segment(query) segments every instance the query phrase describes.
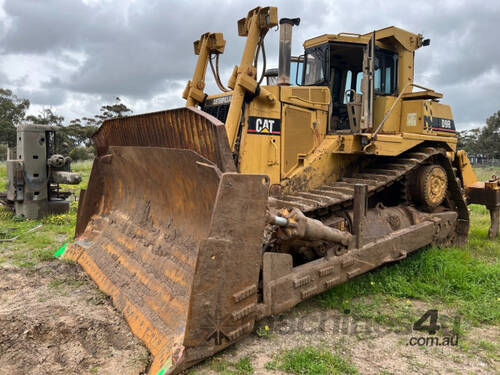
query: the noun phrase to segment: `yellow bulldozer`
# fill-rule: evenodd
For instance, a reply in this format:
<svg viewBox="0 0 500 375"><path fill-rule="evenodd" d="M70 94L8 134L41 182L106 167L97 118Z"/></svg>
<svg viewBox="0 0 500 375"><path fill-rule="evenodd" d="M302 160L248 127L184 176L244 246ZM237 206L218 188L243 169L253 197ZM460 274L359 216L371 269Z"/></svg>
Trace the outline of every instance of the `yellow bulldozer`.
<svg viewBox="0 0 500 375"><path fill-rule="evenodd" d="M343 33L322 35L305 41L303 56L291 57L291 31L300 19L278 19L276 7L257 7L237 22L238 34L247 39L241 60L224 88L219 73L219 58L226 44L221 33L205 33L193 44L197 60L195 71L184 92L187 107L107 120L93 137L97 152L86 191L81 191L74 244L69 245L64 257L78 261L123 314L133 333L145 343L153 357L149 374L175 374L229 346L251 332L256 321L287 310L306 299L386 263L401 260L411 252L427 246L464 245L469 231L469 203L485 204L491 213L490 238L497 236L500 195L499 179L478 182L465 152L457 150L457 135L450 107L441 102L442 94L414 83L414 52L431 41L419 35L392 26L366 34ZM279 69L265 69L265 34L277 25L280 29ZM222 92L213 96L205 93L205 75L209 65ZM264 60L263 74L258 74L257 62Z"/></svg>

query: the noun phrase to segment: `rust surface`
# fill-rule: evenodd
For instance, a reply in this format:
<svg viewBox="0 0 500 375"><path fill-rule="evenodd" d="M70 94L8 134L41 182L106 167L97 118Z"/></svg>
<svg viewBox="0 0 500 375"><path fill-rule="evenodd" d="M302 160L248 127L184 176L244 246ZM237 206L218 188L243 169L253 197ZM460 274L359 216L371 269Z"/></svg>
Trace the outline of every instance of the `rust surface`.
<svg viewBox="0 0 500 375"><path fill-rule="evenodd" d="M489 188L485 182L479 182L467 188L467 196L469 203L479 204L484 205L488 208L493 208L500 207L500 187Z"/></svg>
<svg viewBox="0 0 500 375"><path fill-rule="evenodd" d="M466 191L467 195L468 203L471 203L485 205L490 212L490 227L488 233L488 237L490 240L496 238L499 232L500 212L500 183L497 177L495 175L491 180L486 182L479 182L467 187Z"/></svg>
<svg viewBox="0 0 500 375"><path fill-rule="evenodd" d="M97 153L92 169L86 193L79 204L75 236L82 235L91 217L97 213L103 198L102 194L105 184L106 177L110 174L111 163L110 148L116 146L160 147L194 151L217 166L221 172L230 172L236 170L225 131L224 124L212 116L196 108L188 107L108 120L107 120L92 137ZM161 166L156 165L151 168L162 173Z"/></svg>
<svg viewBox="0 0 500 375"><path fill-rule="evenodd" d="M161 147L192 150L216 164L221 171L236 171L227 139L224 124L214 117L194 107L182 108L107 120L92 137L98 156L108 155L110 146L128 146Z"/></svg>
<svg viewBox="0 0 500 375"><path fill-rule="evenodd" d="M272 314L278 314L291 308L305 299L309 298L379 266L385 263L396 261L404 258L407 254L431 243L439 244L447 237L453 234L457 220L457 213L450 211L445 213L423 216L421 222L393 232L368 243L359 248L354 249L344 255L335 257L324 257L304 264L297 267L291 267L291 254L266 253L264 268L264 302L266 308L260 317ZM288 263L284 258L289 257Z"/></svg>
<svg viewBox="0 0 500 375"><path fill-rule="evenodd" d="M101 179L101 193L98 200L90 196L90 187L85 194L85 200L92 198L97 211L90 220L85 231L69 249L66 256L77 260L103 291L111 296L116 307L122 311L134 334L143 340L155 359L151 374L160 367L160 363L172 355L172 351L182 347L186 326L190 295L200 242L208 235L213 208L216 198L221 174L212 163L189 150L174 150L162 148L110 147L112 160Z"/></svg>
<svg viewBox="0 0 500 375"><path fill-rule="evenodd" d="M75 242L68 247L65 257L77 260L103 291L111 296L115 305L124 315L133 333L143 341L153 356L150 374L156 374L161 370L173 374L226 347L253 329L261 255L261 236L265 223L268 181L264 176L222 173L215 164L191 150L173 149L157 147L123 147L111 146L108 155L99 158L94 167L92 180L84 194L83 203L87 207L79 209L79 220L88 220Z"/></svg>

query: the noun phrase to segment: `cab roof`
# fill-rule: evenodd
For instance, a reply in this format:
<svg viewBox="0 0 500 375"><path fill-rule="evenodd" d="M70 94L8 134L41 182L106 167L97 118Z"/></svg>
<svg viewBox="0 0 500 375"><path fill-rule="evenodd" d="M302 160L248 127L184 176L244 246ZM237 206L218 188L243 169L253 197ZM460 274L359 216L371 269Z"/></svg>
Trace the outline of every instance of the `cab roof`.
<svg viewBox="0 0 500 375"><path fill-rule="evenodd" d="M422 46L423 38L422 34L415 34L394 26L384 28L375 31L375 37L377 44L382 47L393 49L399 46L411 52L412 52ZM342 32L338 34L326 34L307 40L303 44L304 48L308 48L320 45L329 42L342 42L362 44L367 44L371 37L372 33L361 34Z"/></svg>

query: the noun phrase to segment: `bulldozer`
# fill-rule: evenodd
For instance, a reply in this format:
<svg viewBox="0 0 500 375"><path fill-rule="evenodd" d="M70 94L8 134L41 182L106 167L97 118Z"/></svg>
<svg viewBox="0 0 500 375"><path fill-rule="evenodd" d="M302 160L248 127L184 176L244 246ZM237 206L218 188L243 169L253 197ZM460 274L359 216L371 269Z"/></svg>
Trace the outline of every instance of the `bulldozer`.
<svg viewBox="0 0 500 375"><path fill-rule="evenodd" d="M78 262L126 318L133 333L143 341L153 356L149 374L177 374L250 334L258 320L290 309L302 301L386 263L399 261L414 251L430 246L465 245L469 233L469 203L484 204L491 212L490 238L497 236L500 195L499 180L478 181L465 152L457 149L457 134L450 106L442 103L443 94L414 83L414 52L431 42L422 36L392 26L365 34L345 33L320 35L304 42L304 55L291 57L292 29L300 24L300 19L278 19L276 7L257 7L237 22L238 35L247 39L239 66L235 66L225 88L219 75L219 59L226 45L222 33L205 33L193 44L197 60L194 73L183 94L186 107L107 120L92 137L97 151L87 189L80 194L74 242L67 247L64 257ZM279 26L279 69L266 69L264 40L268 31ZM208 65L222 93L211 95L204 92ZM257 65L263 59L262 74Z"/></svg>

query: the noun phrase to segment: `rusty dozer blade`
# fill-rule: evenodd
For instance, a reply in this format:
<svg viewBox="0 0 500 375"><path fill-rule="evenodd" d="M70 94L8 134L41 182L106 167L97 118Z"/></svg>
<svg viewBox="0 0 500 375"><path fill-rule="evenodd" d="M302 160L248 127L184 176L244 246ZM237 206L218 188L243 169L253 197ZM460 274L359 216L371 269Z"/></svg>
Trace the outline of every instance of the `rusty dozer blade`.
<svg viewBox="0 0 500 375"><path fill-rule="evenodd" d="M122 312L133 333L145 343L153 358L149 374L175 374L226 347L254 328L257 301L257 293L269 182L267 176L238 174L223 169L231 164L219 156L229 155L227 140L221 140L216 144L193 142L181 134L188 132L193 135L193 128L202 129L206 140L213 136L221 124L215 119L191 108L176 110L133 117L104 124L94 139L99 153L94 163L89 184L80 201L75 244L69 245L64 257L78 261L100 288L111 297L116 308ZM184 143L183 148L175 148L176 144ZM113 140L115 130L121 135ZM148 144L148 137L157 144Z"/></svg>

